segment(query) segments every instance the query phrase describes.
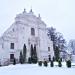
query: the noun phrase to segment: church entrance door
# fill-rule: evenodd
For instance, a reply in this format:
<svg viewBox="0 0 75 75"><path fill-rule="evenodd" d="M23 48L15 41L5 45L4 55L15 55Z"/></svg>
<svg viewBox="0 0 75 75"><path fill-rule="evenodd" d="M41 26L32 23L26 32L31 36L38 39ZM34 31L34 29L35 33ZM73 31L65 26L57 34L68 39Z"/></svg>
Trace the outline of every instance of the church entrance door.
<svg viewBox="0 0 75 75"><path fill-rule="evenodd" d="M10 54L10 62L13 62L14 56L14 54Z"/></svg>

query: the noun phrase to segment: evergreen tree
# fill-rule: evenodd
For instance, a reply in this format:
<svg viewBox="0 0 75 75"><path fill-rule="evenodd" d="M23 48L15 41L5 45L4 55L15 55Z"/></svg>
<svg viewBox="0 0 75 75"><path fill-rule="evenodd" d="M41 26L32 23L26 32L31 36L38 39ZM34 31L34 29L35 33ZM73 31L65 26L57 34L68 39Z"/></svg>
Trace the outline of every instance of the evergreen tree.
<svg viewBox="0 0 75 75"><path fill-rule="evenodd" d="M53 57L53 63L55 61L55 57Z"/></svg>
<svg viewBox="0 0 75 75"><path fill-rule="evenodd" d="M22 51L20 52L19 61L22 65L23 63L23 58Z"/></svg>
<svg viewBox="0 0 75 75"><path fill-rule="evenodd" d="M33 49L33 45L31 45L31 60L33 57L33 52L34 54Z"/></svg>
<svg viewBox="0 0 75 75"><path fill-rule="evenodd" d="M13 61L13 65L16 65L16 59L14 57Z"/></svg>
<svg viewBox="0 0 75 75"><path fill-rule="evenodd" d="M71 60L67 60L69 61L66 61L66 64L69 69L71 66Z"/></svg>
<svg viewBox="0 0 75 75"><path fill-rule="evenodd" d="M37 55L36 50L36 46L35 44L33 49L33 45L31 45L31 59L32 63L37 63Z"/></svg>
<svg viewBox="0 0 75 75"><path fill-rule="evenodd" d="M49 61L51 61L51 56L49 54Z"/></svg>
<svg viewBox="0 0 75 75"><path fill-rule="evenodd" d="M62 58L60 58L61 63L62 62Z"/></svg>
<svg viewBox="0 0 75 75"><path fill-rule="evenodd" d="M60 59L58 62L58 66L61 67L62 67L62 64Z"/></svg>
<svg viewBox="0 0 75 75"><path fill-rule="evenodd" d="M51 56L49 54L48 59L50 62L51 60Z"/></svg>
<svg viewBox="0 0 75 75"><path fill-rule="evenodd" d="M34 45L34 49L33 54L34 63L37 63L38 58L37 57L36 46L37 45Z"/></svg>
<svg viewBox="0 0 75 75"><path fill-rule="evenodd" d="M47 61L44 61L44 66L47 67L48 65Z"/></svg>
<svg viewBox="0 0 75 75"><path fill-rule="evenodd" d="M38 65L41 66L42 66L42 61L38 61Z"/></svg>
<svg viewBox="0 0 75 75"><path fill-rule="evenodd" d="M24 43L23 50L23 61L25 64L26 60L26 45Z"/></svg>
<svg viewBox="0 0 75 75"><path fill-rule="evenodd" d="M28 58L28 63L31 64L32 62L31 57Z"/></svg>
<svg viewBox="0 0 75 75"><path fill-rule="evenodd" d="M36 49L36 45L34 45L34 49L33 54L37 57Z"/></svg>
<svg viewBox="0 0 75 75"><path fill-rule="evenodd" d="M51 59L51 63L50 66L53 67L54 65L53 61Z"/></svg>

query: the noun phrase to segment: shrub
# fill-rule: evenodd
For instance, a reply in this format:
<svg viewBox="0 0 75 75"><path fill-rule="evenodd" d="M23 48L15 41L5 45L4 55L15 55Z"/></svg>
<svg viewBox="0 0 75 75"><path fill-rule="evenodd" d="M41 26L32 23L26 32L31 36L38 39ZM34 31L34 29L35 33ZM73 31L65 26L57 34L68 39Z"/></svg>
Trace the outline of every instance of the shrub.
<svg viewBox="0 0 75 75"><path fill-rule="evenodd" d="M60 58L61 63L62 62L62 58Z"/></svg>
<svg viewBox="0 0 75 75"><path fill-rule="evenodd" d="M54 65L53 61L51 59L51 63L50 66L53 67Z"/></svg>
<svg viewBox="0 0 75 75"><path fill-rule="evenodd" d="M47 61L44 61L44 66L47 67L48 65Z"/></svg>
<svg viewBox="0 0 75 75"><path fill-rule="evenodd" d="M55 61L55 57L53 57L53 61Z"/></svg>
<svg viewBox="0 0 75 75"><path fill-rule="evenodd" d="M30 56L28 59L28 63L31 64L32 63L31 58Z"/></svg>
<svg viewBox="0 0 75 75"><path fill-rule="evenodd" d="M49 54L49 61L51 61L51 56Z"/></svg>
<svg viewBox="0 0 75 75"><path fill-rule="evenodd" d="M51 58L49 56L49 61L51 61Z"/></svg>
<svg viewBox="0 0 75 75"><path fill-rule="evenodd" d="M66 65L69 69L71 66L71 60L67 60L69 61L66 61Z"/></svg>
<svg viewBox="0 0 75 75"><path fill-rule="evenodd" d="M13 65L16 65L16 59L14 57L13 61Z"/></svg>
<svg viewBox="0 0 75 75"><path fill-rule="evenodd" d="M58 66L61 67L62 67L61 60L58 61Z"/></svg>
<svg viewBox="0 0 75 75"><path fill-rule="evenodd" d="M26 63L26 51L27 53L26 45L24 43L23 50L23 55L22 53L23 59L23 63Z"/></svg>
<svg viewBox="0 0 75 75"><path fill-rule="evenodd" d="M19 61L22 65L24 63L22 51L21 50L19 58Z"/></svg>
<svg viewBox="0 0 75 75"><path fill-rule="evenodd" d="M39 61L38 64L40 66L42 66L42 61Z"/></svg>
<svg viewBox="0 0 75 75"><path fill-rule="evenodd" d="M32 57L31 59L32 63L36 64L37 62L37 57Z"/></svg>

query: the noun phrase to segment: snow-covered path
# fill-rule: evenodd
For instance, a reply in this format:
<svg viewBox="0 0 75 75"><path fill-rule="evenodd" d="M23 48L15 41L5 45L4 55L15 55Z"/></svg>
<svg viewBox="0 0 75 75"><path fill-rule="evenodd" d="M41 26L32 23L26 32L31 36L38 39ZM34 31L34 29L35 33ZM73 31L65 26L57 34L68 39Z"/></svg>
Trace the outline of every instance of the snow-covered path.
<svg viewBox="0 0 75 75"><path fill-rule="evenodd" d="M17 65L13 66L15 65L3 66L5 67L0 67L0 75L75 75L75 67L70 68L62 67L63 68L55 67L51 68L49 64L48 67L43 67L45 66L40 67L36 64L37 65L32 64L34 65L30 64L25 64L27 65L22 64L24 65L18 64Z"/></svg>

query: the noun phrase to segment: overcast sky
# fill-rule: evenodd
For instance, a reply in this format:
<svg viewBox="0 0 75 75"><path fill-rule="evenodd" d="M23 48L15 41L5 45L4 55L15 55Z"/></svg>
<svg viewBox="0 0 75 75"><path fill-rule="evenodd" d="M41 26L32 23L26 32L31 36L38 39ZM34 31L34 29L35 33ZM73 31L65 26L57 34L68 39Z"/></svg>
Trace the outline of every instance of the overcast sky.
<svg viewBox="0 0 75 75"><path fill-rule="evenodd" d="M52 26L56 28L58 32L61 32L62 33L64 37L67 41L71 39L75 39L75 0L0 0L0 35L2 35L5 30L9 27L10 27L10 26L14 21L15 16L16 18L16 14L18 14L22 12L23 12L24 8L28 11L27 12L32 8L34 13L36 16L40 13L41 16L43 21L47 24L48 27L51 27Z"/></svg>

